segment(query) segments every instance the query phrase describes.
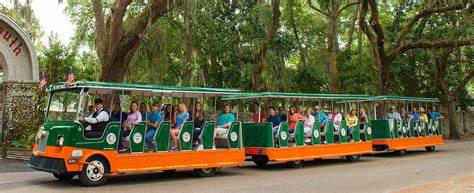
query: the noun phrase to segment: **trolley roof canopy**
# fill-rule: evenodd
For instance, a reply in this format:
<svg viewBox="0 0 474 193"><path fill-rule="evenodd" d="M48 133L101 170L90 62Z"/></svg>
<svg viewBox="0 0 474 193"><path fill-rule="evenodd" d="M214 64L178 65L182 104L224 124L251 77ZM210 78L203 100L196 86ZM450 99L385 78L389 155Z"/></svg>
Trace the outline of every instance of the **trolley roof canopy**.
<svg viewBox="0 0 474 193"><path fill-rule="evenodd" d="M350 102L355 102L374 101L385 101L404 102L438 102L440 101L436 98L431 98L415 97L397 96L374 96L370 97L366 98L368 99L357 100L347 101Z"/></svg>
<svg viewBox="0 0 474 193"><path fill-rule="evenodd" d="M359 94L324 94L302 93L291 93L269 92L264 92L260 93L245 93L233 95L225 96L221 99L226 100L246 100L269 99L274 99L295 100L311 101L328 100L365 100L369 98L369 95Z"/></svg>
<svg viewBox="0 0 474 193"><path fill-rule="evenodd" d="M64 82L59 83L48 86L48 91L53 92L81 88L86 88L89 93L106 94L111 94L112 92L115 94L127 94L149 96L162 96L183 97L187 98L198 97L211 97L216 96L231 95L240 93L240 90L236 89L218 88L189 87L172 86L141 84L114 83L108 82L92 82L78 81L68 85Z"/></svg>

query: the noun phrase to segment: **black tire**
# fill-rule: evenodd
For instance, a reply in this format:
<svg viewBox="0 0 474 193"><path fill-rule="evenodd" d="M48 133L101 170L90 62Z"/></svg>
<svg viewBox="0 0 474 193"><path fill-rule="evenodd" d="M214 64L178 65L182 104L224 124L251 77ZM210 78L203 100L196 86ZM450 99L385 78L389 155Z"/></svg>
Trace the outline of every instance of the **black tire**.
<svg viewBox="0 0 474 193"><path fill-rule="evenodd" d="M93 156L88 159L87 160L86 162L94 164L95 165L84 164L83 167L82 171L78 175L81 182L84 186L98 186L102 185L107 181L108 177L107 175L102 175L108 173L110 169L109 164L106 159L103 158L99 156ZM98 168L93 165L100 167L101 167L103 172L101 173Z"/></svg>
<svg viewBox="0 0 474 193"><path fill-rule="evenodd" d="M425 148L427 152L431 152L435 151L435 146L426 146Z"/></svg>
<svg viewBox="0 0 474 193"><path fill-rule="evenodd" d="M210 177L214 176L217 171L217 168L200 168L198 169L194 169L194 170L198 176L203 177Z"/></svg>
<svg viewBox="0 0 474 193"><path fill-rule="evenodd" d="M174 173L178 170L174 169L170 169L172 170L163 170L164 173L169 174Z"/></svg>
<svg viewBox="0 0 474 193"><path fill-rule="evenodd" d="M299 168L303 166L304 164L304 160L296 160L294 161L288 161L287 164L289 167L294 168Z"/></svg>
<svg viewBox="0 0 474 193"><path fill-rule="evenodd" d="M66 173L62 174L54 174L52 175L58 179L58 180L62 181L66 181L71 179L77 174L75 173Z"/></svg>
<svg viewBox="0 0 474 193"><path fill-rule="evenodd" d="M348 156L345 157L347 161L352 162L356 162L360 160L360 154L357 154Z"/></svg>
<svg viewBox="0 0 474 193"><path fill-rule="evenodd" d="M316 158L312 160L316 161L314 162L321 162L323 158Z"/></svg>
<svg viewBox="0 0 474 193"><path fill-rule="evenodd" d="M394 153L399 156L403 156L406 155L407 151L404 149L402 150L395 150Z"/></svg>
<svg viewBox="0 0 474 193"><path fill-rule="evenodd" d="M266 166L269 161L268 157L265 155L252 155L252 159L255 164L260 167L262 167Z"/></svg>

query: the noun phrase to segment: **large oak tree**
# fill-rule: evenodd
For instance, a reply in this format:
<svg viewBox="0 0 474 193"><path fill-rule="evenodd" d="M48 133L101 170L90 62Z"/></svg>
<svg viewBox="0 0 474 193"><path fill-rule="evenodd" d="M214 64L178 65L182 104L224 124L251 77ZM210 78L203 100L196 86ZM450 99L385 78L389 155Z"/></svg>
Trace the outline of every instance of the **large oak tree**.
<svg viewBox="0 0 474 193"><path fill-rule="evenodd" d="M113 3L109 14L105 14L104 2L100 0L93 0L92 2L95 21L95 44L99 59L102 65L102 71L99 80L109 82L121 82L132 59L139 46L142 42L144 35L151 26L156 23L158 19L184 2L184 0L150 0L145 6L132 20L129 26L125 27L124 24L127 8L133 2L130 0L117 0Z"/></svg>

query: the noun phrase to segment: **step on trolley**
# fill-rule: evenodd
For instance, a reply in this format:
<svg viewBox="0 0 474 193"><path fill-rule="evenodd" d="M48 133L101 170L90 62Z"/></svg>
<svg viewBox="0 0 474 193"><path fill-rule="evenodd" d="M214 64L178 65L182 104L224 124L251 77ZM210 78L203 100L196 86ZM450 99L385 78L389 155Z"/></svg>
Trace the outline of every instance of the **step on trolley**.
<svg viewBox="0 0 474 193"><path fill-rule="evenodd" d="M344 119L336 128L333 121L322 122L319 120L314 123L311 128L305 128L305 124L302 120L297 122L294 129L288 127L291 123L285 121L281 122L277 127L271 122L265 122L260 119L264 118L262 114L268 107L273 106L277 109L284 108L289 116L288 112L289 106L295 107L299 113L303 113L301 108L312 108L318 105L322 110L334 107L338 101L352 100L361 99L359 100L367 99L367 95L314 94L265 92L263 93L246 93L242 94L225 96L222 100L238 101L238 105L241 106L252 102L258 106L258 112L253 112L257 120L244 120L242 127L243 136L242 143L245 149L245 154L252 157L253 162L259 166L265 166L269 161L274 162L286 163L291 167L302 167L305 160L317 160L330 157L343 157L350 161L358 161L361 154L368 154L372 153L371 131L369 127L360 128L359 123L348 133L346 121ZM348 112L347 104L344 104L344 112ZM266 108L262 109L264 103L266 104ZM348 141L348 135L353 137Z"/></svg>
<svg viewBox="0 0 474 193"><path fill-rule="evenodd" d="M200 100L204 110L215 111L215 105L205 106L206 102L216 104L218 97L240 93L238 89L221 89L148 85L95 82L76 82L69 85L62 83L51 85L48 89L50 94L45 121L38 131L29 166L34 169L51 173L60 180L67 180L77 175L82 183L87 186L103 185L109 176L135 172L163 171L172 172L179 169L193 169L202 177L212 176L221 167L239 165L245 161L245 152L240 143L241 122L233 122L229 130L233 137L229 137L225 147L214 146L214 135L215 119L211 118L204 122L201 133L197 139L193 139L194 125L193 121L186 121L179 133L179 150L170 152L170 128L173 121L161 121L153 139L154 149L145 150L145 134L147 129L144 121L132 127L129 137L120 138L122 121L111 121L107 123L101 136L94 138L87 138L84 134L87 129L78 119L87 115L87 111L91 111L91 105L95 98L101 97L104 101L104 108L110 113L114 104L120 103L122 111L134 100L149 104L153 102L175 104L179 101L181 103L194 104ZM130 151L123 153L118 153L118 145L121 139Z"/></svg>

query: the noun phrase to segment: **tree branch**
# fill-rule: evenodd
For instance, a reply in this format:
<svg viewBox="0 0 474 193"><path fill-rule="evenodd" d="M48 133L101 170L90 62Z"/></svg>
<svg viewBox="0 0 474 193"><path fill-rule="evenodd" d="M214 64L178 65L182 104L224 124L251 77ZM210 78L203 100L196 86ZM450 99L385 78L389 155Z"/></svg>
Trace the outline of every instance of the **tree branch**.
<svg viewBox="0 0 474 193"><path fill-rule="evenodd" d="M134 44L137 44L149 27L150 24L154 24L158 19L176 7L181 5L185 0L151 0L141 13L135 17L129 29L125 32L124 36L127 37L120 45L124 47L124 51L133 48Z"/></svg>
<svg viewBox="0 0 474 193"><path fill-rule="evenodd" d="M97 52L102 64L105 63L107 54L107 50L105 44L106 39L105 37L106 35L104 21L103 9L101 0L93 0L92 3L95 20L96 35L95 39Z"/></svg>
<svg viewBox="0 0 474 193"><path fill-rule="evenodd" d="M338 17L340 13L351 6L356 5L361 3L362 2L359 1L355 2L349 3L345 5L337 11L337 12Z"/></svg>
<svg viewBox="0 0 474 193"><path fill-rule="evenodd" d="M431 8L423 10L413 17L409 22L407 26L400 32L399 36L395 41L395 47L399 47L402 41L405 40L406 36L406 35L419 20L423 18L431 15L435 13L441 13L451 11L458 10L462 9L462 5L455 5L451 6L438 8Z"/></svg>
<svg viewBox="0 0 474 193"><path fill-rule="evenodd" d="M316 7L312 4L312 0L307 0L309 7L318 12L326 16L327 17L329 17L329 14L323 11Z"/></svg>
<svg viewBox="0 0 474 193"><path fill-rule="evenodd" d="M379 17L379 13L376 0L368 0L369 4L370 8L371 6L371 11L370 24L376 35L375 37L375 41L377 48L378 54L382 57L380 58L385 58L386 56L385 50L384 47L384 40L385 42L383 28L380 23L379 20L378 15Z"/></svg>
<svg viewBox="0 0 474 193"><path fill-rule="evenodd" d="M436 66L436 83L437 85L444 94L448 96L451 96L451 94L444 79L446 70L446 65L448 57L452 50L452 47L449 47L444 50L440 57L438 57L434 56L434 62Z"/></svg>
<svg viewBox="0 0 474 193"><path fill-rule="evenodd" d="M408 50L420 48L430 49L433 48L445 48L459 46L474 45L474 40L468 39L465 39L461 40L449 40L429 41L418 41L409 43L401 46L397 48L390 54L389 59L391 61L392 61L398 56L402 53Z"/></svg>
<svg viewBox="0 0 474 193"><path fill-rule="evenodd" d="M117 46L119 46L123 33L123 19L125 15L125 12L127 8L131 2L131 0L117 0L113 11L111 20L110 41L110 46L109 50L114 51L115 51Z"/></svg>
<svg viewBox="0 0 474 193"><path fill-rule="evenodd" d="M466 84L474 77L474 68L471 67L469 70L469 71L466 75L461 82L459 82L455 90L453 95L455 96L459 96L464 88L465 88Z"/></svg>

